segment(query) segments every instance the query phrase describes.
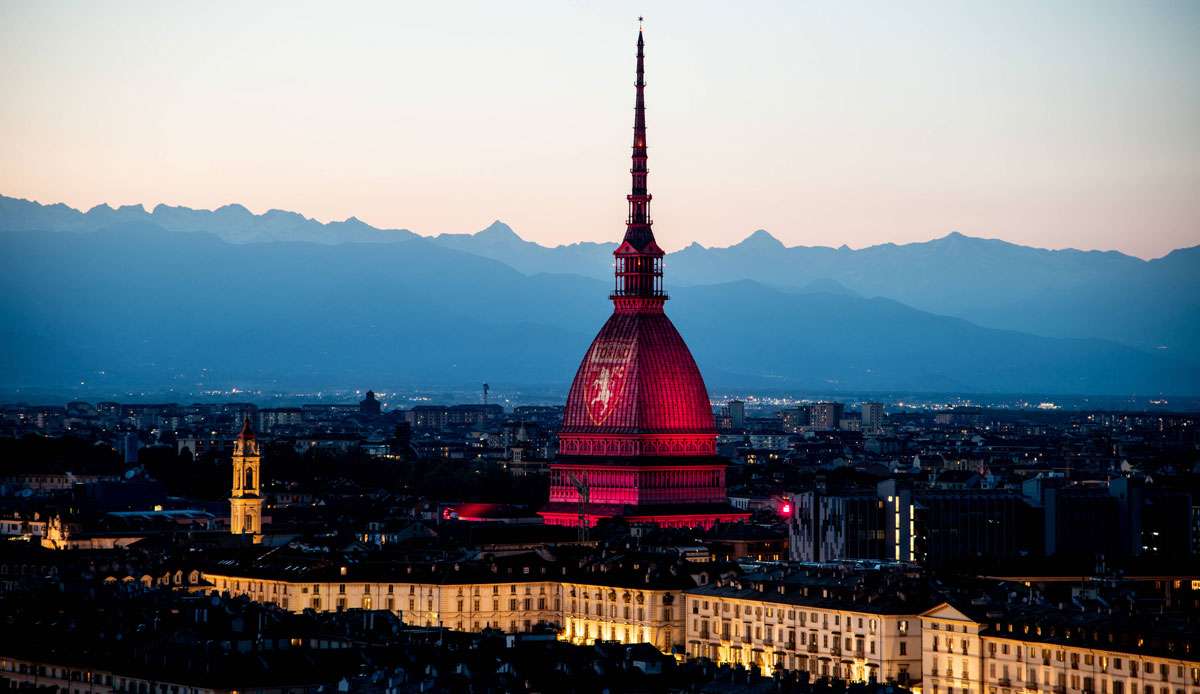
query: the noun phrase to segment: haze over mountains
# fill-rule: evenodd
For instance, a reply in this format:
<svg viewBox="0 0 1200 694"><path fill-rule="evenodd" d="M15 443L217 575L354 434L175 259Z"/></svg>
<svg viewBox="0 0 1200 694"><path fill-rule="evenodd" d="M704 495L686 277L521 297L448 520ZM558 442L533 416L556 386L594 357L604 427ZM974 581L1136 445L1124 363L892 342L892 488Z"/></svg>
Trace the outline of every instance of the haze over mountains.
<svg viewBox="0 0 1200 694"><path fill-rule="evenodd" d="M173 207L97 207L87 213L0 196L0 250L5 258L0 313L4 318L0 388L68 386L82 382L100 389L169 383L181 390L236 384L296 388L354 384L397 385L494 383L567 385L583 351L610 311L611 244L587 243L548 248L524 241L500 221L479 233L422 237L405 230L378 230L356 220L325 224L282 210L255 216L238 205L207 211ZM693 349L710 387L1099 394L1200 393L1200 248L1183 249L1151 262L1113 252L1048 251L954 234L926 243L851 249L785 247L762 230L731 248L687 247L667 257L668 311Z"/></svg>

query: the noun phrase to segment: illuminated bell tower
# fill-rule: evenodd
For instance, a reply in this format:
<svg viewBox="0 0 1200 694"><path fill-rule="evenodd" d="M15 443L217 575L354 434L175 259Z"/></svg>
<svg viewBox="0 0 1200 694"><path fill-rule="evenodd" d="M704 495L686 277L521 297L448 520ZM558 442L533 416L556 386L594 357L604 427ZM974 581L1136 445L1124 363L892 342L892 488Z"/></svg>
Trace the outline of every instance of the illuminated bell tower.
<svg viewBox="0 0 1200 694"><path fill-rule="evenodd" d="M230 500L230 524L231 534L251 534L255 543L262 542L262 510L264 501L261 492L261 458L258 444L251 426L249 417L245 417L242 429L234 443L233 458L233 482Z"/></svg>

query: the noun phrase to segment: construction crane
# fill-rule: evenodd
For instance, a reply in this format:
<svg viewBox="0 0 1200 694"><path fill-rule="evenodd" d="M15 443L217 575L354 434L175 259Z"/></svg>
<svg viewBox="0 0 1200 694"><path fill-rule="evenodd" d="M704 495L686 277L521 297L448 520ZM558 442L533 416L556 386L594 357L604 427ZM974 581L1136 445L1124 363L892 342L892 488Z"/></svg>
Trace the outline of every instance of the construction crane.
<svg viewBox="0 0 1200 694"><path fill-rule="evenodd" d="M589 526L587 514L587 507L590 501L590 486L585 472L582 476L574 473L568 473L568 479L577 493L579 507L578 512L578 520L577 539L581 542L586 542L589 538Z"/></svg>

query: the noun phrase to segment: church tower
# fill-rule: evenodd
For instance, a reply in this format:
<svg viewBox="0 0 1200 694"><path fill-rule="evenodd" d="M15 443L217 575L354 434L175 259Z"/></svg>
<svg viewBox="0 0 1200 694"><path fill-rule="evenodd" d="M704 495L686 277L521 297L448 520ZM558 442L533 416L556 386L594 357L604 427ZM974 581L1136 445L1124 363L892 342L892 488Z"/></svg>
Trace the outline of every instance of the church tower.
<svg viewBox="0 0 1200 694"><path fill-rule="evenodd" d="M260 542L262 537L262 510L264 501L261 492L261 458L258 444L251 426L250 419L246 416L242 429L234 443L233 458L233 481L230 502L230 524L231 534L251 534L255 543Z"/></svg>

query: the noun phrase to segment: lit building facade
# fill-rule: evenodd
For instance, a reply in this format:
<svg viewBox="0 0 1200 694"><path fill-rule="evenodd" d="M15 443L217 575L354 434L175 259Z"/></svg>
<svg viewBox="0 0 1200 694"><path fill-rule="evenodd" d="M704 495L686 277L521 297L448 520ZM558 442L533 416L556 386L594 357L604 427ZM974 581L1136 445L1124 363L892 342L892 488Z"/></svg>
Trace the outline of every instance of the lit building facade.
<svg viewBox="0 0 1200 694"><path fill-rule="evenodd" d="M647 150L644 98L644 40L638 32L635 109L630 192L625 236L614 253L615 281L611 299L615 308L584 356L568 394L559 441L559 458L551 467L549 503L539 512L548 524L575 526L613 517L671 527L710 526L717 522L742 520L749 516L730 507L725 492L726 461L716 455L716 426L706 386L688 347L664 311L663 255L653 236L648 187Z"/></svg>
<svg viewBox="0 0 1200 694"><path fill-rule="evenodd" d="M825 676L853 681L895 682L909 686L921 680L921 619L911 610L891 611L849 601L833 606L791 591L781 591L777 585L708 585L689 590L685 596L686 650L690 657L707 657L715 662L748 667L755 666L768 675L779 669L808 671L812 677Z"/></svg>
<svg viewBox="0 0 1200 694"><path fill-rule="evenodd" d="M233 480L230 501L230 531L234 534L245 534L253 536L254 542L260 542L262 535L262 515L264 500L261 491L261 457L258 444L248 416L244 421L242 429L234 443L233 458Z"/></svg>
<svg viewBox="0 0 1200 694"><path fill-rule="evenodd" d="M593 643L596 639L626 643L649 643L666 653L680 643L683 632L683 614L679 604L681 593L673 588L659 588L607 586L565 581L562 586L564 604L560 623L563 629L563 638L577 644Z"/></svg>
<svg viewBox="0 0 1200 694"><path fill-rule="evenodd" d="M531 563L524 565L493 566L420 564L374 569L367 567L342 567L326 570L294 570L295 576L280 575L290 571L206 570L201 576L209 585L195 590L216 590L236 596L241 595L297 613L310 609L329 612L356 609L388 610L397 614L409 625L442 627L460 631L479 631L488 628L511 632L528 631L539 624L557 626L560 638L584 645L599 640L626 643L649 643L666 653L683 644L684 618L680 606L684 589L696 583L688 576L657 580L625 571L598 571L583 575L568 575L562 567Z"/></svg>
<svg viewBox="0 0 1200 694"><path fill-rule="evenodd" d="M1116 630L1109 625L1074 626L1067 624L1016 622L1001 616L974 618L949 603L943 603L921 615L923 633L922 648L922 667L924 674L924 694L1012 694L1041 692L1045 694L1197 694L1200 690L1200 646L1184 634L1137 625L1133 632Z"/></svg>
<svg viewBox="0 0 1200 694"><path fill-rule="evenodd" d="M203 572L203 578L215 589L235 595L244 595L258 602L272 603L288 611L299 613L307 609L329 612L351 609L388 610L401 615L405 623L414 626L437 626L463 631L478 631L488 628L511 632L525 631L540 623L559 623L561 610L561 587L558 581L544 573L483 575L478 572L461 572L453 566L449 572L432 571L428 566L413 566L394 575L365 576L344 566L331 576L309 575L293 578L249 575L242 573Z"/></svg>

